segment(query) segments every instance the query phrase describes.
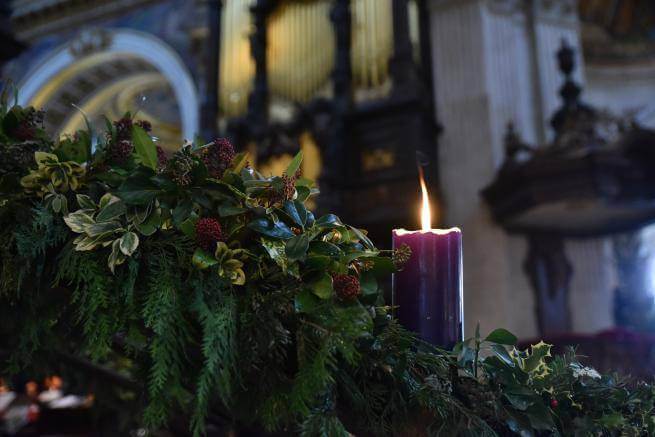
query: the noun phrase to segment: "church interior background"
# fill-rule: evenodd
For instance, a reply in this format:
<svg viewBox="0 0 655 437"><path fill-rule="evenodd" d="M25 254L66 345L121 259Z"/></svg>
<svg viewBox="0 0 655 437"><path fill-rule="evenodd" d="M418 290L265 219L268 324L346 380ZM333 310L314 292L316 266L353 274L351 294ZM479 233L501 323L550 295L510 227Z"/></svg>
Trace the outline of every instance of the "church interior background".
<svg viewBox="0 0 655 437"><path fill-rule="evenodd" d="M18 103L46 109L45 127L60 136L70 135L83 125L85 112L96 124L131 111L150 121L166 151L174 151L186 138L228 136L240 150L250 150L264 172L279 173L299 148L305 152L303 174L320 180L319 208L332 209L349 221L370 229L381 245L389 245L389 228L416 227L418 198L416 159L428 164L426 174L441 226L460 225L464 234L466 333L504 326L526 340L540 336L611 355L605 339L613 335L612 348L620 348L621 328L655 331L655 230L647 225L655 216L652 204L634 203L630 192L615 192L602 183L607 175L583 166L570 175L567 165L577 157L615 148L612 156L625 160L633 148L625 146L626 136L638 128L650 146L649 128L655 129L655 5L649 0L134 0L17 0L3 3L4 75L16 84ZM534 160L531 174L514 174L513 163ZM557 115L582 114L575 123L560 123ZM635 368L634 357L623 356L621 365ZM638 366L654 365L651 357L643 356ZM644 174L643 185L652 184L654 175ZM516 195L517 185L527 189Z"/></svg>

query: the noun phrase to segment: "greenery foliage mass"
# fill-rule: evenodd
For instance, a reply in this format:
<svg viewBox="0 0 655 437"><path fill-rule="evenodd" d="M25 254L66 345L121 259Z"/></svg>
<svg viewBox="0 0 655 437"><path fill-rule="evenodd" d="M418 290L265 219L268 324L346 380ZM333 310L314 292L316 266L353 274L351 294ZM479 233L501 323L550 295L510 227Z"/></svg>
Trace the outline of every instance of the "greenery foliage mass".
<svg viewBox="0 0 655 437"><path fill-rule="evenodd" d="M332 213L315 218L306 201L319 190L299 173L301 152L292 160L284 175L267 177L249 166L246 154L236 154L225 139L202 145L187 144L171 156L166 156L149 135L150 126L129 115L107 124L105 133L97 137L91 129L61 140L51 140L41 128L38 110L4 105L0 109L0 346L6 352L8 371L39 368L72 356L112 370L135 383L130 387L104 387L116 397L97 397L134 414L124 425L161 429L183 416L194 435L205 434L208 424L312 436L391 435L654 435L652 385L624 381L614 375L601 375L580 363L573 353L554 357L544 342L518 351L515 337L501 328L482 339L479 333L447 352L425 343L393 321L378 284L412 255L404 248L397 252L379 251L362 230L344 223Z"/></svg>

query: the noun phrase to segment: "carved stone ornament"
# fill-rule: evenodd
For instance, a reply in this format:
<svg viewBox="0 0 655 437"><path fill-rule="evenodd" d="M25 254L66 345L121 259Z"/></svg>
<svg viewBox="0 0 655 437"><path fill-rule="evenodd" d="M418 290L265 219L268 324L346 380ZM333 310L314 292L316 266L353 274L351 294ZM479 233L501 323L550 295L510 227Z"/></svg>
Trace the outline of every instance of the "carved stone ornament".
<svg viewBox="0 0 655 437"><path fill-rule="evenodd" d="M104 29L96 28L97 29L82 31L79 35L72 43L69 49L70 52L74 57L79 58L107 49L112 44L112 36L110 32Z"/></svg>

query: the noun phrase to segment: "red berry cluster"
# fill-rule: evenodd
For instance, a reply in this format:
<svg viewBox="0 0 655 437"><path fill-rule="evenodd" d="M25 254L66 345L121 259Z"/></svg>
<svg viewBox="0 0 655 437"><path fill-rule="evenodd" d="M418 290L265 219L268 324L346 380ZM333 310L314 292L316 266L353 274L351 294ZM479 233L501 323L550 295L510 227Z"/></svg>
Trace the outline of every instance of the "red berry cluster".
<svg viewBox="0 0 655 437"><path fill-rule="evenodd" d="M356 276L345 274L337 274L333 276L333 286L337 297L343 300L352 300L356 298L360 293L360 284L359 280Z"/></svg>
<svg viewBox="0 0 655 437"><path fill-rule="evenodd" d="M211 177L218 178L222 177L224 172L231 164L235 156L235 151L233 146L229 140L225 138L215 139L213 143L203 150L202 159Z"/></svg>
<svg viewBox="0 0 655 437"><path fill-rule="evenodd" d="M219 221L213 218L200 218L196 224L196 241L199 247L208 252L213 252L216 248L216 243L223 240L222 230Z"/></svg>
<svg viewBox="0 0 655 437"><path fill-rule="evenodd" d="M121 164L125 163L132 153L133 147L131 141L127 140L121 140L116 143L113 143L110 147L109 153L110 161L117 164Z"/></svg>

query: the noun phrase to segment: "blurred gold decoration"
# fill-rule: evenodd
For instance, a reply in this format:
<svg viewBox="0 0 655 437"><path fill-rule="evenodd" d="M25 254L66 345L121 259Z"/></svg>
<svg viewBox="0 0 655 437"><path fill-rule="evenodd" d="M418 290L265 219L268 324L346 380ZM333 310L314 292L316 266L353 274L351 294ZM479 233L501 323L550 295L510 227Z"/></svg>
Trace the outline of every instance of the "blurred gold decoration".
<svg viewBox="0 0 655 437"><path fill-rule="evenodd" d="M395 155L392 150L376 148L376 149L362 151L362 167L364 171L376 171L392 167L395 163Z"/></svg>
<svg viewBox="0 0 655 437"><path fill-rule="evenodd" d="M268 69L270 90L273 98L296 102L305 102L324 89L329 89L329 78L334 66L334 36L329 17L331 2L327 0L317 0L310 2L285 2L270 16L268 31ZM391 0L353 0L351 9L353 37L352 46L353 80L355 87L360 90L381 89L388 80L388 62L393 50L393 38ZM228 0L225 5L222 19L221 60L219 95L222 115L231 116L242 114L246 109L248 96L251 90L254 67L250 54L248 37L251 29L251 19L249 9L252 0Z"/></svg>

